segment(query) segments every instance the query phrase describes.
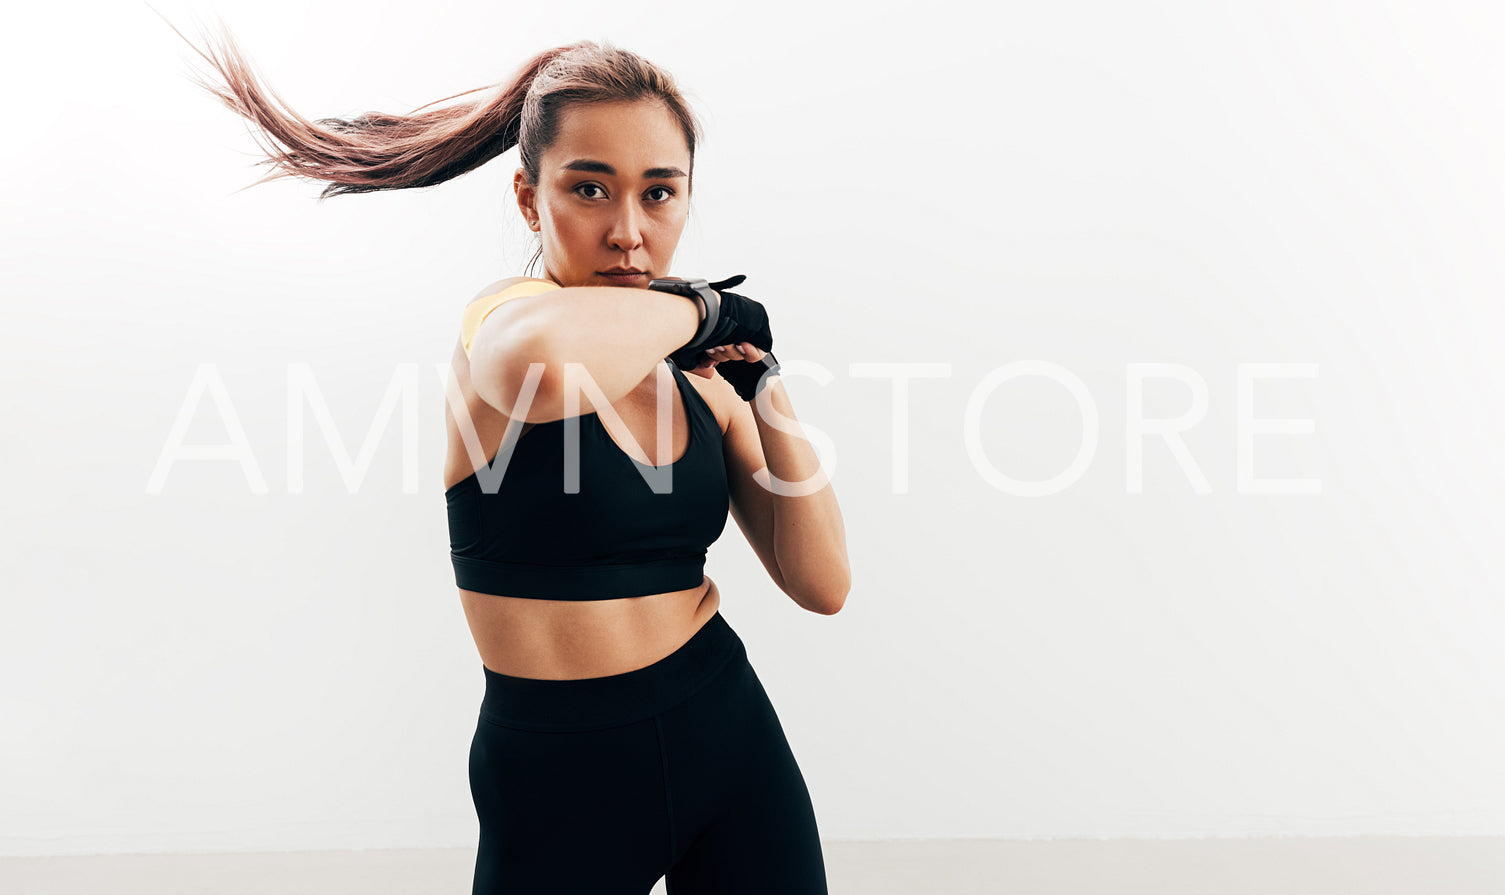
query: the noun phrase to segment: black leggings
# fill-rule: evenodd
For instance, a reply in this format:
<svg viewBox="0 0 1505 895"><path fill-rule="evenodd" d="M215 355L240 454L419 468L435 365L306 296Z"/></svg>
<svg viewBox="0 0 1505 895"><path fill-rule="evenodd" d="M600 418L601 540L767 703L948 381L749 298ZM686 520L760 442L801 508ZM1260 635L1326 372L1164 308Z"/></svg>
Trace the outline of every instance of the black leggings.
<svg viewBox="0 0 1505 895"><path fill-rule="evenodd" d="M486 689L469 757L470 787L481 828L472 895L646 895L665 876L668 895L824 895L828 892L815 814L807 787L773 706L748 660L744 644L719 612L673 654L645 667L615 675L577 680L543 680L502 675L484 666Z"/></svg>

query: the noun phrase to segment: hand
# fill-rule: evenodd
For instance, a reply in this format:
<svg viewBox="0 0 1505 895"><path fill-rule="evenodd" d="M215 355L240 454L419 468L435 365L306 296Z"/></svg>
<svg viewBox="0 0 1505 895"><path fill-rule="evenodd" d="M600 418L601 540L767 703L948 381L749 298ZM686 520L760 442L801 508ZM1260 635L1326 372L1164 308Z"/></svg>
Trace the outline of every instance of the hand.
<svg viewBox="0 0 1505 895"><path fill-rule="evenodd" d="M780 365L771 351L764 351L747 342L740 342L716 347L707 351L706 356L691 371L708 378L714 371L730 383L740 398L745 401L753 401L761 391L771 383L769 376L780 373Z"/></svg>
<svg viewBox="0 0 1505 895"><path fill-rule="evenodd" d="M706 349L698 365L689 372L709 379L716 375L716 366L721 362L738 360L757 362L767 353L748 342L743 342Z"/></svg>

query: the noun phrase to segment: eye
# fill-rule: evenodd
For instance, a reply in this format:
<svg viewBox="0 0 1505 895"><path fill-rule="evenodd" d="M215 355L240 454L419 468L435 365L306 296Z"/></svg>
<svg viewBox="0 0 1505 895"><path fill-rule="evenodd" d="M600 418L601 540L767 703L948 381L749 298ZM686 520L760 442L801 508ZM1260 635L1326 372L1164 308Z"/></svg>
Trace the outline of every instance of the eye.
<svg viewBox="0 0 1505 895"><path fill-rule="evenodd" d="M652 201L666 202L674 196L674 191L668 187L662 186L655 186L648 191L650 194L661 191L664 195L659 199Z"/></svg>
<svg viewBox="0 0 1505 895"><path fill-rule="evenodd" d="M604 197L604 190L599 184L591 183L586 183L576 187L575 192L580 193L585 190L596 190L601 192L601 196L594 196L584 195L584 198L591 199Z"/></svg>

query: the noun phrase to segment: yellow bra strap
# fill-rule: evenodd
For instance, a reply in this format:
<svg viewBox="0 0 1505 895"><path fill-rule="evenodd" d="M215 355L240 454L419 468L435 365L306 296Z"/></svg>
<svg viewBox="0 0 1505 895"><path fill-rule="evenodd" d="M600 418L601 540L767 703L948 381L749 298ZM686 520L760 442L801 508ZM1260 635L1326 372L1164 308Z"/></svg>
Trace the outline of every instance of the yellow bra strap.
<svg viewBox="0 0 1505 895"><path fill-rule="evenodd" d="M494 294L474 300L464 308L461 325L462 343L466 356L470 356L472 341L480 325L489 313L502 304L511 299L534 295L561 288L555 283L545 280L529 280L512 285Z"/></svg>

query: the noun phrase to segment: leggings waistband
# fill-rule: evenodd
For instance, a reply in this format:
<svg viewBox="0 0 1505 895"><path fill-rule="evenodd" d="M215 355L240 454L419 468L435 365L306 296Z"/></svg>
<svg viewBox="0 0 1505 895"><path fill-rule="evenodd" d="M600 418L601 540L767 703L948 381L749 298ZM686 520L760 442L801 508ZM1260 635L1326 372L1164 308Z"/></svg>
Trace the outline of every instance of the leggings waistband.
<svg viewBox="0 0 1505 895"><path fill-rule="evenodd" d="M638 721L666 710L689 696L736 655L746 655L743 642L718 610L690 639L671 654L643 668L609 676L568 680L532 679L501 674L483 665L486 686L480 713L482 717L504 726L543 731L578 731L611 727Z"/></svg>

